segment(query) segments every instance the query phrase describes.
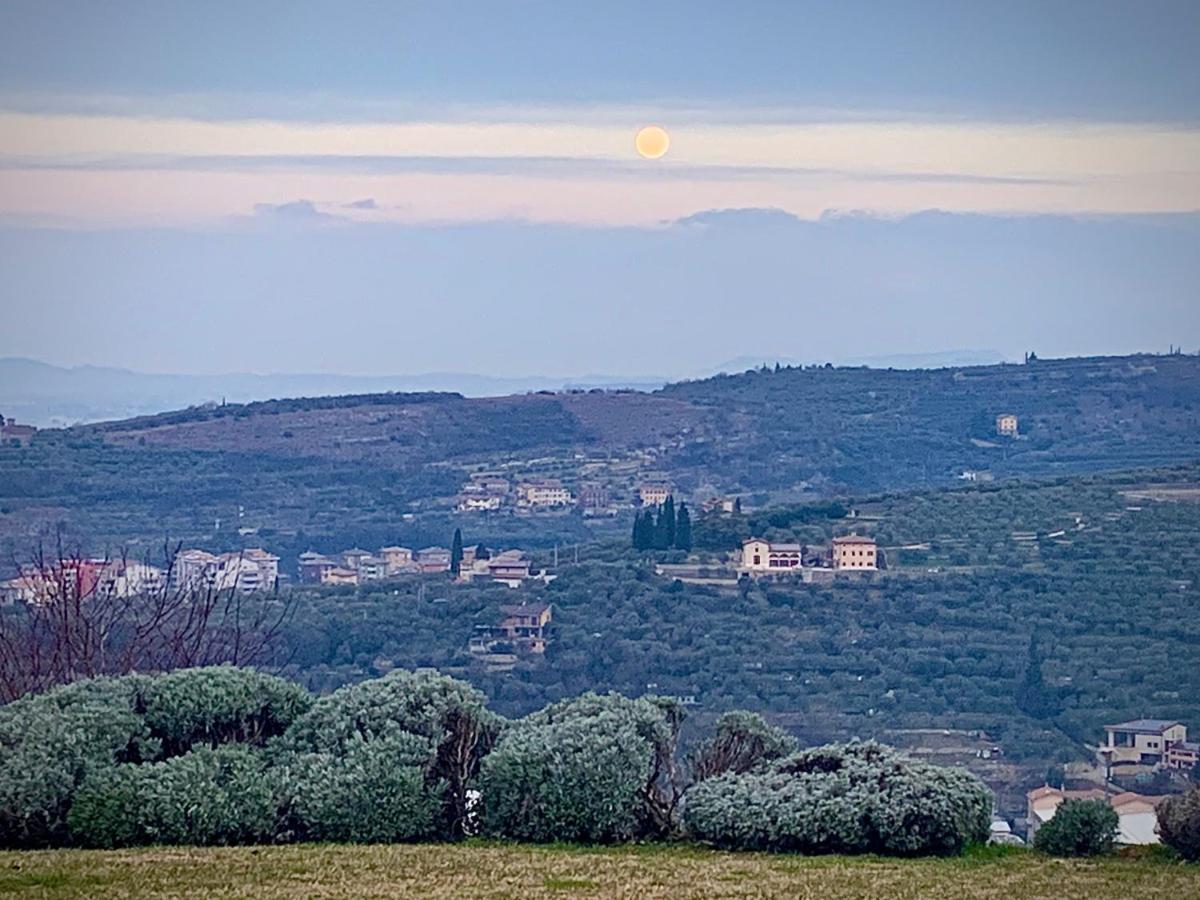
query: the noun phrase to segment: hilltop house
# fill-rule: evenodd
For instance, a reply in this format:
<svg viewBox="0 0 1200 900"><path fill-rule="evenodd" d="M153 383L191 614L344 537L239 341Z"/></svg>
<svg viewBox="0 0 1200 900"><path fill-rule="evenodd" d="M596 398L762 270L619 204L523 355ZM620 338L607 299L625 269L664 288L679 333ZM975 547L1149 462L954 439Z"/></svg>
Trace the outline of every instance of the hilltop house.
<svg viewBox="0 0 1200 900"><path fill-rule="evenodd" d="M298 556L300 580L303 583L324 583L328 574L339 567L336 561L322 554L312 551L306 551Z"/></svg>
<svg viewBox="0 0 1200 900"><path fill-rule="evenodd" d="M494 511L501 509L503 497L497 495L475 494L463 494L455 508L461 512Z"/></svg>
<svg viewBox="0 0 1200 900"><path fill-rule="evenodd" d="M545 630L551 619L551 611L548 605L539 603L500 607L504 618L495 626L476 626L476 635L470 639L468 649L471 655L482 662L490 671L501 672L510 671L517 664L520 654L544 654L547 641Z"/></svg>
<svg viewBox="0 0 1200 900"><path fill-rule="evenodd" d="M378 552L378 556L383 559L389 576L415 569L412 549L396 546L382 547Z"/></svg>
<svg viewBox="0 0 1200 900"><path fill-rule="evenodd" d="M26 446L37 430L35 426L17 424L13 419L0 416L0 443Z"/></svg>
<svg viewBox="0 0 1200 900"><path fill-rule="evenodd" d="M639 486L638 493L640 502L643 507L656 507L664 504L671 492L670 485L663 483L645 483Z"/></svg>
<svg viewBox="0 0 1200 900"><path fill-rule="evenodd" d="M447 572L450 568L451 558L451 551L447 548L432 546L417 551L415 559L420 572L427 573Z"/></svg>
<svg viewBox="0 0 1200 900"><path fill-rule="evenodd" d="M1156 766L1167 763L1167 755L1176 745L1187 743L1187 727L1176 720L1138 719L1104 726L1107 734L1106 743L1097 749L1111 766L1135 765ZM1178 759L1188 757L1187 749L1181 749Z"/></svg>
<svg viewBox="0 0 1200 900"><path fill-rule="evenodd" d="M795 543L772 543L760 538L750 538L742 543L742 568L751 572L783 572L800 567L802 563L802 545Z"/></svg>
<svg viewBox="0 0 1200 900"><path fill-rule="evenodd" d="M498 624L491 626L476 626L477 633L469 642L469 652L476 656L485 656L492 653L503 645L521 653L543 654L547 645L545 630L552 618L551 607L543 602L502 606L501 611L504 617Z"/></svg>
<svg viewBox="0 0 1200 900"><path fill-rule="evenodd" d="M995 423L996 431L999 436L1014 438L1018 436L1018 418L1015 414L1009 413L1002 413L996 417Z"/></svg>
<svg viewBox="0 0 1200 900"><path fill-rule="evenodd" d="M569 506L574 502L570 491L557 480L545 480L541 481L521 483L518 487L518 506L530 508L552 508Z"/></svg>
<svg viewBox="0 0 1200 900"><path fill-rule="evenodd" d="M873 571L877 569L877 545L873 538L857 535L846 535L833 538L832 544L832 565L835 570L848 570Z"/></svg>

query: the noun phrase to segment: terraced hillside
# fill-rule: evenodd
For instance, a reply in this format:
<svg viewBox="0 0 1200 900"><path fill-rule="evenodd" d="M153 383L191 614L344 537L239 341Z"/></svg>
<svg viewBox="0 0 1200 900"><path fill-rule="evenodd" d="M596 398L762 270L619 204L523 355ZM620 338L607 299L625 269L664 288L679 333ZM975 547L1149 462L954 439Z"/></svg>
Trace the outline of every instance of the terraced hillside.
<svg viewBox="0 0 1200 900"><path fill-rule="evenodd" d="M95 546L160 540L165 535L221 546L235 520L291 554L292 544L441 541L454 526L454 494L470 470L501 469L512 481L553 476L572 488L599 483L625 509L640 479L670 480L677 495L696 501L714 493L740 493L754 506L820 496L951 483L967 469L988 477L1100 470L1181 461L1200 457L1200 357L1175 355L1040 361L1017 365L917 371L822 368L764 370L673 385L653 393L599 391L476 399L444 394L383 394L264 402L194 409L37 435L31 446L0 448L0 542L21 546L60 521ZM535 521L488 520L490 534L519 538L530 546L576 540L625 528L559 516ZM1019 416L1019 437L998 437L993 423L1001 411Z"/></svg>

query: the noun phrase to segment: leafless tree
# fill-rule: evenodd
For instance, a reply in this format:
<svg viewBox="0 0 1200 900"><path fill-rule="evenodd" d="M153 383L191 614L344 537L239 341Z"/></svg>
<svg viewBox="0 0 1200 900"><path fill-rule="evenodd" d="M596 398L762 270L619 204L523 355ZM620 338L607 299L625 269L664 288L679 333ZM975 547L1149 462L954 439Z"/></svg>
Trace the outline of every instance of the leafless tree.
<svg viewBox="0 0 1200 900"><path fill-rule="evenodd" d="M60 530L48 547L40 541L27 561L18 563L17 600L0 610L0 702L85 678L225 663L243 665L266 662L279 648L280 631L295 609L291 598L274 590L246 593L236 581L227 584L213 578L180 578L178 572L180 545L164 544L162 568L150 569L145 561L132 561L125 555L95 559L67 547Z"/></svg>

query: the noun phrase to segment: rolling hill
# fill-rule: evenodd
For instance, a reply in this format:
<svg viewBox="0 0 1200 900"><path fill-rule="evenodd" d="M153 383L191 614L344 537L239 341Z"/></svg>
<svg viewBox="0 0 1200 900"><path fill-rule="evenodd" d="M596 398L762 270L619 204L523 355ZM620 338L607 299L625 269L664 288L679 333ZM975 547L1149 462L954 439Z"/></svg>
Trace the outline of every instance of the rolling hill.
<svg viewBox="0 0 1200 900"><path fill-rule="evenodd" d="M1126 468L1191 460L1200 455L1200 356L1140 356L1032 361L1028 364L918 370L786 366L673 384L651 393L600 389L481 398L442 393L354 395L207 406L101 424L40 432L29 447L0 450L0 540L22 542L60 521L91 543L159 540L166 534L188 540L226 541L214 523L236 521L292 543L441 539L452 524L453 495L470 470L501 469L513 480L555 476L574 489L585 483L604 485L618 504L627 503L639 479L666 478L679 495L696 501L710 494L740 494L753 507L821 496L950 484L966 470L994 478ZM489 518L488 530L538 543L587 537L596 527L573 516L515 521ZM997 437L993 421L1003 411L1019 416L1019 437Z"/></svg>

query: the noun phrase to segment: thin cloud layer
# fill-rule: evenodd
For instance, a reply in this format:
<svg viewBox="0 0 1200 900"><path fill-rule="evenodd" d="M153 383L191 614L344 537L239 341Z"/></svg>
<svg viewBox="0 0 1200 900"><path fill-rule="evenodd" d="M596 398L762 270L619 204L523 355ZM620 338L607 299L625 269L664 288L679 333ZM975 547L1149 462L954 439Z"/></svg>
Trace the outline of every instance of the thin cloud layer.
<svg viewBox="0 0 1200 900"><path fill-rule="evenodd" d="M674 121L669 109L656 116L673 135L666 159L651 163L635 158L631 139L642 119L620 109L575 111L561 108L507 121L482 111L475 120L312 122L256 119L232 121L105 115L0 113L0 217L74 219L86 224L143 222L196 223L244 215L259 203L286 204L296 197L321 196L344 208L405 222L453 222L513 218L592 225L654 225L708 208L776 206L807 219L829 209L864 209L891 216L929 208L1004 213L1112 213L1184 212L1200 208L1200 129L1146 124L973 122L797 117L787 122L775 110L755 124L743 109L729 122L714 112ZM370 197L375 206L350 206L360 197Z"/></svg>

